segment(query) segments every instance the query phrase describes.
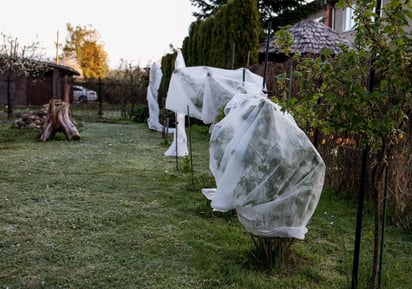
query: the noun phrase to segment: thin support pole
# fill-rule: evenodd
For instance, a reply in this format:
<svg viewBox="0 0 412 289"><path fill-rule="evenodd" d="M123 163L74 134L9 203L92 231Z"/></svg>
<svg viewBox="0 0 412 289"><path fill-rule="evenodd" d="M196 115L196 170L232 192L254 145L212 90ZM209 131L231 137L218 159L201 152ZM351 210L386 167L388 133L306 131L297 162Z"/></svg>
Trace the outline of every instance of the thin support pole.
<svg viewBox="0 0 412 289"><path fill-rule="evenodd" d="M179 171L178 164L178 126L179 124L178 115L179 114L175 113L175 120L176 118L175 125L175 147L176 155L175 153L176 167L176 171Z"/></svg>
<svg viewBox="0 0 412 289"><path fill-rule="evenodd" d="M99 76L98 83L98 95L99 109L98 113L100 120L103 116L102 101L102 82L100 77Z"/></svg>
<svg viewBox="0 0 412 289"><path fill-rule="evenodd" d="M271 28L272 24L271 21L268 21L267 36L266 46L265 53L264 70L263 80L262 89L265 90L266 90L266 86L267 70L268 61L269 49L270 36L271 32Z"/></svg>
<svg viewBox="0 0 412 289"><path fill-rule="evenodd" d="M188 105L187 107L188 123L188 128L189 144L190 158L191 170L192 182L192 186L194 183L194 178L193 165L192 148L191 130L190 116L189 107Z"/></svg>
<svg viewBox="0 0 412 289"><path fill-rule="evenodd" d="M365 190L366 185L367 169L368 150L369 152L368 146L362 151L362 159L360 181L358 197L357 220L356 224L355 243L353 264L352 275L352 280L351 289L356 289L358 284L358 273L359 265L360 247L361 239L362 223L363 209Z"/></svg>
<svg viewBox="0 0 412 289"><path fill-rule="evenodd" d="M7 85L7 118L10 120L12 118L13 114L13 107L10 89L10 85L11 81L10 76L10 72L8 72L7 75L7 81L6 79Z"/></svg>
<svg viewBox="0 0 412 289"><path fill-rule="evenodd" d="M231 63L231 68L233 71L234 67L235 53L235 43L232 44L232 48Z"/></svg>
<svg viewBox="0 0 412 289"><path fill-rule="evenodd" d="M289 76L288 91L287 99L289 103L290 99L291 101L292 96L293 80L293 73L294 69L292 61L290 64Z"/></svg>

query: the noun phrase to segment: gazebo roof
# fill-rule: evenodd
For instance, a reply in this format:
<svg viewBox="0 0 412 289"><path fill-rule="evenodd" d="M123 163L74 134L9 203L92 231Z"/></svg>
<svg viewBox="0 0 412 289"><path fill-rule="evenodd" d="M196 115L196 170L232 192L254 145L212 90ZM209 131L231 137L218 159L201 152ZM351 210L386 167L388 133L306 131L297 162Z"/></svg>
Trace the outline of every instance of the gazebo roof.
<svg viewBox="0 0 412 289"><path fill-rule="evenodd" d="M297 23L287 30L292 34L293 41L294 41L291 48L293 53L302 53L319 54L323 48L330 48L334 54L340 53L341 51L340 45L345 44L343 45L352 46L350 41L342 36L338 33L322 23L311 20L304 20ZM283 50L279 47L275 45L276 36L269 39L269 54L284 54ZM259 44L259 53L265 53L266 47L266 42Z"/></svg>

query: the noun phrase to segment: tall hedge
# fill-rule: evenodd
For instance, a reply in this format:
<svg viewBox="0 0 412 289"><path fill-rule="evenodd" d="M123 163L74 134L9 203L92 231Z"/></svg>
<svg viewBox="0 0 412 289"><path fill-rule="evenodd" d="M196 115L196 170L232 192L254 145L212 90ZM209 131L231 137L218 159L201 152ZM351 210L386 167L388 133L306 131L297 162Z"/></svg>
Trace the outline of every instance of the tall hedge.
<svg viewBox="0 0 412 289"><path fill-rule="evenodd" d="M198 20L191 23L189 30L189 34L184 40L182 44L182 52L185 60L186 66L199 66L203 65L228 69L232 68L232 47L235 46L234 60L233 67L234 69L257 63L258 59L258 52L260 24L257 0L231 0L228 4L222 5L215 15L210 17L205 20ZM165 97L166 95L172 73L174 69L174 63L177 53L173 52L162 57L161 64L163 75L162 81L159 93L159 97Z"/></svg>
<svg viewBox="0 0 412 289"><path fill-rule="evenodd" d="M162 108L164 105L167 92L171 77L175 67L175 61L177 56L177 52L173 51L172 53L169 53L162 57L161 62L162 77L160 85L158 94L158 98L159 106Z"/></svg>
<svg viewBox="0 0 412 289"><path fill-rule="evenodd" d="M223 68L231 68L232 64L232 48L235 47L234 62L233 68L245 67L248 63L249 58L249 64L256 63L258 58L258 52L260 24L257 0L233 0L221 7L214 16L209 17L205 20L198 20L192 23L189 31L189 35L184 41L182 47L182 51L188 66L194 66L205 65Z"/></svg>

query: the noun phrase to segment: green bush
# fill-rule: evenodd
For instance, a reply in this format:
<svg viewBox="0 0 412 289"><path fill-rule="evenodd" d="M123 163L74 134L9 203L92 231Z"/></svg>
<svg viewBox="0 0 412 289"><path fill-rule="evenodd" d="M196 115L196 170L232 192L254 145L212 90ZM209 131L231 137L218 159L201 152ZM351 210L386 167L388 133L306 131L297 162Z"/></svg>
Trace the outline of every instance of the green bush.
<svg viewBox="0 0 412 289"><path fill-rule="evenodd" d="M141 123L145 123L147 120L149 116L149 110L147 106L140 105L136 107L136 108L132 115L132 118L134 122Z"/></svg>

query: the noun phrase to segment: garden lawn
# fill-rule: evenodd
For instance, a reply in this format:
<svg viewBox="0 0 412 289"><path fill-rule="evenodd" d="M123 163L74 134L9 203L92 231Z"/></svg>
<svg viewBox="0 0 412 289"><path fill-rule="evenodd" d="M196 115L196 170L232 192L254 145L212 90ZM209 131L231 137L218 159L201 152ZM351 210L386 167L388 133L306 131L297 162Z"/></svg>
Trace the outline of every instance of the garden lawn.
<svg viewBox="0 0 412 289"><path fill-rule="evenodd" d="M222 213L212 212L209 203L200 192L201 188L214 186L214 180L208 168L208 128L195 126L191 131L193 156L193 174L190 168L190 158L169 158L162 156L169 146L164 141L160 133L149 130L145 124L83 122L79 129L81 137L79 141L67 142L61 134L53 140L39 143L36 138L37 131L13 130L2 123L0 130L0 288L257 288L350 288L355 227L356 203L330 191L324 191L317 209L309 224L305 241L293 241L291 260L278 270L269 270L261 266L252 258L253 244L249 235L238 221L235 212ZM412 235L389 225L387 229L384 256L383 288L410 288L412 277ZM372 251L372 217L366 205L363 232L360 265L359 288L366 288L371 267Z"/></svg>

